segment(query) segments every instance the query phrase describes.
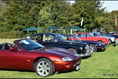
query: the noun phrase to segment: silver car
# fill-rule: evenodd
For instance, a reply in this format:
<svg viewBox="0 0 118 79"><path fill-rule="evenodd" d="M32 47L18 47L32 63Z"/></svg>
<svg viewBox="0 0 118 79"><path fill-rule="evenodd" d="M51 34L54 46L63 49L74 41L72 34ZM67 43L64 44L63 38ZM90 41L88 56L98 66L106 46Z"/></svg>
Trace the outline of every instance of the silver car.
<svg viewBox="0 0 118 79"><path fill-rule="evenodd" d="M114 43L115 41L115 37L111 36L108 36L104 34L106 33L98 32L90 32L92 35L101 37L108 38L110 42L110 43Z"/></svg>

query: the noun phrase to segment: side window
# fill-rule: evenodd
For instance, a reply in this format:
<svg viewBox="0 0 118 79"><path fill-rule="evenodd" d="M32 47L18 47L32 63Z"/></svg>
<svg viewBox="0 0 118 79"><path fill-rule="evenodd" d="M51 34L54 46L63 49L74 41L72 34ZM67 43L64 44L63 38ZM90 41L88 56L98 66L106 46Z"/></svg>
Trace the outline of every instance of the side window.
<svg viewBox="0 0 118 79"><path fill-rule="evenodd" d="M0 44L0 50L10 50L10 47L13 47L15 45L8 43L2 43L4 44Z"/></svg>
<svg viewBox="0 0 118 79"><path fill-rule="evenodd" d="M86 37L85 34L81 34L81 37Z"/></svg>
<svg viewBox="0 0 118 79"><path fill-rule="evenodd" d="M10 48L8 44L4 44L4 50L9 50Z"/></svg>
<svg viewBox="0 0 118 79"><path fill-rule="evenodd" d="M44 35L37 35L31 38L31 39L35 41L42 41L42 36Z"/></svg>
<svg viewBox="0 0 118 79"><path fill-rule="evenodd" d="M82 37L82 34L78 34L78 37Z"/></svg>
<svg viewBox="0 0 118 79"><path fill-rule="evenodd" d="M90 35L88 34L86 34L86 37L90 37Z"/></svg>
<svg viewBox="0 0 118 79"><path fill-rule="evenodd" d="M44 35L43 39L44 37L43 41L48 42L52 42L52 41L54 38L54 36L50 35Z"/></svg>
<svg viewBox="0 0 118 79"><path fill-rule="evenodd" d="M63 37L67 40L70 40L68 38L70 37L67 36L65 36Z"/></svg>
<svg viewBox="0 0 118 79"><path fill-rule="evenodd" d="M5 50L10 50L10 47L13 45L9 43L6 43L2 45L4 46L2 47L4 51Z"/></svg>
<svg viewBox="0 0 118 79"><path fill-rule="evenodd" d="M81 34L81 37L86 37L86 34Z"/></svg>
<svg viewBox="0 0 118 79"><path fill-rule="evenodd" d="M85 34L84 33L85 37L89 37L89 34Z"/></svg>
<svg viewBox="0 0 118 79"><path fill-rule="evenodd" d="M90 32L89 37L97 36L97 34L95 33L91 33Z"/></svg>

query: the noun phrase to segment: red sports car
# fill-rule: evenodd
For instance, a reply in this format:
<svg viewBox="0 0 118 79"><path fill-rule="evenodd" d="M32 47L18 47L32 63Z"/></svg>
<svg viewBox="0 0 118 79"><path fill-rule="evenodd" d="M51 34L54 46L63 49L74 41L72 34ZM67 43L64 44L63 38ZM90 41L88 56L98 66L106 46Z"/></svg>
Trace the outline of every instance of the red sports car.
<svg viewBox="0 0 118 79"><path fill-rule="evenodd" d="M57 72L64 71L75 70L79 70L81 61L81 58L72 54L72 52L70 52L70 51L63 48L57 48L53 47L53 48L48 47L46 48L40 44L36 42L29 39L18 39L20 40L15 40L13 44L10 43L6 43L0 44L0 69L9 69L26 70L30 70L35 71L38 75L42 76L46 76L54 74L57 70Z"/></svg>
<svg viewBox="0 0 118 79"><path fill-rule="evenodd" d="M98 41L100 41L104 43L105 44L109 44L110 43L109 39L102 37L92 36L91 34L87 33L74 33L74 35L76 35L83 40Z"/></svg>

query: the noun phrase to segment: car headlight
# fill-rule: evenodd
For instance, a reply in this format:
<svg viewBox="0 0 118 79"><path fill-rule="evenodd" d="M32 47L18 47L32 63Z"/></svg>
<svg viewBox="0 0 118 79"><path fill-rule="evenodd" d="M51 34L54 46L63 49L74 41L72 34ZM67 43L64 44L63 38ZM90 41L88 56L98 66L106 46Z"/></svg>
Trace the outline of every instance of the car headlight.
<svg viewBox="0 0 118 79"><path fill-rule="evenodd" d="M96 46L103 46L100 44L96 44Z"/></svg>
<svg viewBox="0 0 118 79"><path fill-rule="evenodd" d="M103 46L100 44L98 44L98 46Z"/></svg>
<svg viewBox="0 0 118 79"><path fill-rule="evenodd" d="M65 61L73 61L73 59L69 57L63 57L62 60Z"/></svg>
<svg viewBox="0 0 118 79"><path fill-rule="evenodd" d="M83 50L82 46L81 48L80 46L80 50Z"/></svg>

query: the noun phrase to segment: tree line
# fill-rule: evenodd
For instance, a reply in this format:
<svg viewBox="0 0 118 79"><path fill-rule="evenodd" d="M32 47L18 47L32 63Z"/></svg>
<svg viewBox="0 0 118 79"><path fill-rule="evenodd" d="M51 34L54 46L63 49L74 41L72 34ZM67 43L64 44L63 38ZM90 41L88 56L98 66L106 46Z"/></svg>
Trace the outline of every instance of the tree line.
<svg viewBox="0 0 118 79"><path fill-rule="evenodd" d="M45 0L47 1L39 0L1 0L0 5L0 37L5 37L3 36L10 37L20 37L22 30L28 27L32 26L43 29L47 27L54 26L62 28L64 28L72 26L77 26L86 29L87 32L92 31L92 29L97 28L106 31L113 31L114 29L115 24L114 23L114 15L113 17L114 12L105 12L104 9L106 8L101 8L102 4L99 0L94 0L90 1L84 0L75 0L75 3L72 4L68 2L65 0ZM4 32L4 36L3 34Z"/></svg>

